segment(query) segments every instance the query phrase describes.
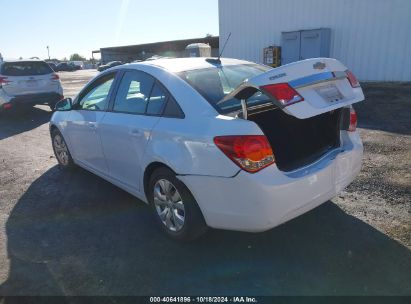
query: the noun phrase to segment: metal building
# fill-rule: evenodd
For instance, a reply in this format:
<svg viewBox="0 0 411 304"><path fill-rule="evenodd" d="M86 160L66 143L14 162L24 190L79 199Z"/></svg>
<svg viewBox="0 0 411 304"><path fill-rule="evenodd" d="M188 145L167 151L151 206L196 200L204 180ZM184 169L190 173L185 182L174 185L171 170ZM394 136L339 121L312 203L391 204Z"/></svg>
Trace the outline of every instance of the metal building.
<svg viewBox="0 0 411 304"><path fill-rule="evenodd" d="M226 57L233 57L263 63L263 49L273 45L281 46L281 58L285 63L309 57L318 57L322 56L336 58L340 60L354 72L361 81L411 81L411 0L219 0L220 45L223 45L231 31L232 35L222 56Z"/></svg>
<svg viewBox="0 0 411 304"><path fill-rule="evenodd" d="M101 53L101 59L102 63L113 61L131 62L135 60L144 60L153 56L174 57L186 57L186 47L191 44L196 43L202 43L210 45L211 49L211 56L218 56L219 42L219 37L205 37L203 38L196 38L190 39L169 41L150 43L146 44L101 48L100 51L95 51L92 53Z"/></svg>

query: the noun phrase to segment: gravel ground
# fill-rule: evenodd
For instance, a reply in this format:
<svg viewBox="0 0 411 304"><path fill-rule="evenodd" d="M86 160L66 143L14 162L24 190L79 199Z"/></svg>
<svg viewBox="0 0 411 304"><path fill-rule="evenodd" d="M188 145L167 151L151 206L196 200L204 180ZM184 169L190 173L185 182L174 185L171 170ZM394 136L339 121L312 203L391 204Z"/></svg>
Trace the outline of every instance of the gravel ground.
<svg viewBox="0 0 411 304"><path fill-rule="evenodd" d="M253 234L213 230L196 242L187 244L176 243L163 236L154 223L149 208L122 190L81 169L69 173L59 170L52 152L47 125L51 115L47 107L40 106L15 116L1 116L0 122L0 295L180 295L184 294L269 295L411 295L411 225L410 192L411 120L410 116L411 84L365 84L364 88L368 100L357 106L365 149L363 169L358 177L340 196L289 222L265 233ZM66 96L72 96L97 72L93 71L80 71L72 73L61 73Z"/></svg>
<svg viewBox="0 0 411 304"><path fill-rule="evenodd" d="M362 171L354 182L333 201L348 213L366 222L411 248L411 83L402 84L390 83L384 84L370 83L363 85L367 100L356 107L358 113L360 130L364 145L364 155Z"/></svg>

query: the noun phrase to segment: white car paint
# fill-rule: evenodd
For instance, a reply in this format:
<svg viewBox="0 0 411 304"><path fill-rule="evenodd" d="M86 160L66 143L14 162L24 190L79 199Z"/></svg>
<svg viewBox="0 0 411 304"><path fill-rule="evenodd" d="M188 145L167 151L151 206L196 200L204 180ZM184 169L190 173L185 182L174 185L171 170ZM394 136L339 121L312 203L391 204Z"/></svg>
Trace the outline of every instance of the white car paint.
<svg viewBox="0 0 411 304"><path fill-rule="evenodd" d="M346 150L335 151L327 154L311 165L291 173L285 173L281 171L274 165L268 167L258 173L252 174L242 171L233 178L213 177L215 176L189 175L179 177L195 195L208 225L214 228L252 232L260 232L268 230L300 215L335 197L339 192L349 185L360 171L363 151L362 144L357 132L345 136L345 145L350 148Z"/></svg>
<svg viewBox="0 0 411 304"><path fill-rule="evenodd" d="M160 81L177 101L185 115L184 119L137 115L109 112L80 111L74 110L66 112L60 111L53 114L50 125L57 127L64 136L75 163L96 174L147 202L144 186L144 172L152 163L161 163L171 168L189 189L198 203L208 227L254 232L267 230L301 214L332 198L352 181L360 170L363 147L357 132L341 131L341 146L324 155L314 163L290 172L281 172L275 164L253 174L243 171L222 153L213 140L214 136L231 135L263 135L262 131L254 122L219 114L197 91L174 73L214 66L202 58L183 58L179 59L161 59L116 67L102 73L97 78L113 71L138 70L148 73ZM346 67L335 60L322 58L309 60L275 69L249 80L244 86L257 86L268 82L260 79L275 74L287 73L287 77L276 82L290 81L313 74L312 65L320 60L328 66L325 71L345 71ZM308 101L310 92L301 89L301 93L307 100L283 109L296 117L308 117L327 111L327 107L319 101L315 104ZM337 108L363 100L361 88L347 92L349 83L346 79L331 80L347 94L344 99L328 107ZM251 63L232 59L222 59L222 65L250 64Z"/></svg>
<svg viewBox="0 0 411 304"><path fill-rule="evenodd" d="M284 108L285 112L300 119L304 119L337 109L364 100L364 96L361 87L353 88L346 79L345 71L348 69L342 63L335 59L327 58L315 58L292 63L273 69L265 73L252 78L244 82L237 90L241 90L246 87L253 87L258 88L268 83L295 83L294 87L298 88L298 93L306 100L303 102L299 102L288 106ZM332 105L321 97L316 90L323 83L320 83L308 86L304 86L304 79L310 82L314 82L322 79L323 75L326 77L334 71L342 75L335 75L335 79L326 83L335 85L342 94L344 99ZM313 64L323 63L326 67L322 69L313 69Z"/></svg>

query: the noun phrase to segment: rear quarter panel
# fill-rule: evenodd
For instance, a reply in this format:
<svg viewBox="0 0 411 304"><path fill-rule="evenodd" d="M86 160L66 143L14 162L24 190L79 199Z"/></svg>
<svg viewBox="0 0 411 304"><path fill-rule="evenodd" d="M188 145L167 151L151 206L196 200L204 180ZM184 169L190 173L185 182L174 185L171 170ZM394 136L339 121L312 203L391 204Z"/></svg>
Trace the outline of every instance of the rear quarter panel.
<svg viewBox="0 0 411 304"><path fill-rule="evenodd" d="M258 135L263 133L258 126L252 122L240 119L234 119L226 116L206 117L186 117L185 119L163 118L162 117L154 129L145 154L144 163L144 168L153 162L160 162L166 164L178 174L183 175L199 175L210 176L231 177L237 174L240 168L236 165L215 145L213 140L215 136L224 135L249 135L253 134Z"/></svg>

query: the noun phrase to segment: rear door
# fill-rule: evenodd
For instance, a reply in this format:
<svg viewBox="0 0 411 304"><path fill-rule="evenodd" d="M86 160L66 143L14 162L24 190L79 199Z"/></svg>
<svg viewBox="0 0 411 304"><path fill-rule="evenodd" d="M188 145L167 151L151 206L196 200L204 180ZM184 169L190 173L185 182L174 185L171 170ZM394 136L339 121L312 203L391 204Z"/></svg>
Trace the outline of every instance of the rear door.
<svg viewBox="0 0 411 304"><path fill-rule="evenodd" d="M362 101L364 97L362 90L354 75L338 60L327 58L314 58L293 63L273 69L249 79L244 82L228 95L223 98L218 104L228 102L233 98L246 99L252 95L257 91L261 91L271 98L272 102L287 113L300 119L308 118Z"/></svg>
<svg viewBox="0 0 411 304"><path fill-rule="evenodd" d="M148 142L150 138L152 130L159 120L164 108L167 97L166 90L150 75L140 71L134 70L129 70L124 73L112 105L110 110L103 119L101 123L101 136L103 149L108 165L110 177L120 182L128 188L139 192L140 181L142 174L142 158Z"/></svg>
<svg viewBox="0 0 411 304"><path fill-rule="evenodd" d="M6 81L3 87L3 89L7 95L12 96L35 94L51 92L58 92L59 82L50 66L46 62L38 61L18 61L16 62L7 62L3 64L0 73L3 78L4 76Z"/></svg>

